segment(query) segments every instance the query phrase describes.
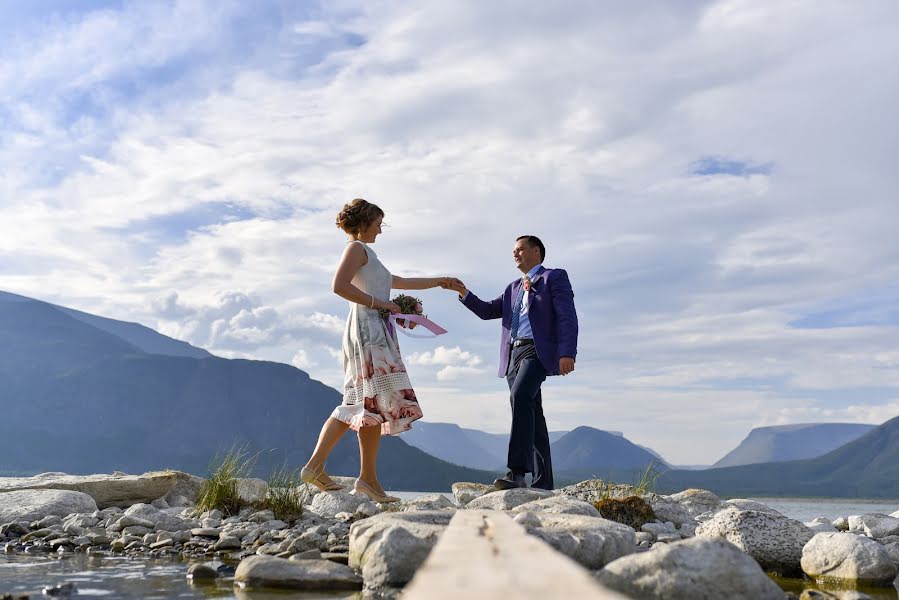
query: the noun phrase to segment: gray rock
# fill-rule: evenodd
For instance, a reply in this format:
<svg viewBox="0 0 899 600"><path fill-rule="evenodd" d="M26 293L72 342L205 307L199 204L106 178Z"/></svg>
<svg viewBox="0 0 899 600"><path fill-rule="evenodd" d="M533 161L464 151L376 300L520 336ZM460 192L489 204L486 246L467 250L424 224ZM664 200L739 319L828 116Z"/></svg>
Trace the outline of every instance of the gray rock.
<svg viewBox="0 0 899 600"><path fill-rule="evenodd" d="M891 542L883 545L883 549L887 552L893 562L899 567L899 542Z"/></svg>
<svg viewBox="0 0 899 600"><path fill-rule="evenodd" d="M756 600L783 600L784 593L762 570L754 560L726 541L703 538L695 538L666 545L657 545L654 550L626 556L608 564L597 575L597 579L604 585L632 598L665 600L676 599L715 600L725 598L742 598Z"/></svg>
<svg viewBox="0 0 899 600"><path fill-rule="evenodd" d="M61 473L46 473L26 478L0 478L0 493L8 491L31 489L48 489L78 491L91 496L99 507L118 506L126 507L136 503L149 503L177 488L185 490L196 488L204 480L182 472L172 471L146 473L142 475L112 474L100 474L80 476ZM190 500L197 498L195 491Z"/></svg>
<svg viewBox="0 0 899 600"><path fill-rule="evenodd" d="M711 491L699 489L689 489L667 497L676 503L688 513L694 517L700 514L716 510L722 503L721 499Z"/></svg>
<svg viewBox="0 0 899 600"><path fill-rule="evenodd" d="M263 523L274 520L275 516L273 511L269 509L255 512L248 516L246 520L253 522Z"/></svg>
<svg viewBox="0 0 899 600"><path fill-rule="evenodd" d="M349 553L349 566L362 573L367 586L378 588L386 586L401 587L409 581L426 558L451 519L453 512L440 510L384 513L356 522L350 528Z"/></svg>
<svg viewBox="0 0 899 600"><path fill-rule="evenodd" d="M428 510L426 511L449 509L457 509L456 505L443 494L431 494L427 495L423 495L402 503L402 510Z"/></svg>
<svg viewBox="0 0 899 600"><path fill-rule="evenodd" d="M300 560L319 560L323 559L322 552L318 549L313 549L309 550L306 550L292 555L289 560L295 561Z"/></svg>
<svg viewBox="0 0 899 600"><path fill-rule="evenodd" d="M594 517L600 517L600 513L593 505L589 503L570 496L558 495L528 502L515 507L512 511L542 512L556 514L570 514Z"/></svg>
<svg viewBox="0 0 899 600"><path fill-rule="evenodd" d="M664 496L651 495L646 499L656 516L657 520L664 522L671 522L678 526L685 524L696 525L695 521L692 514L678 502Z"/></svg>
<svg viewBox="0 0 899 600"><path fill-rule="evenodd" d="M876 539L899 534L899 518L897 518L886 515L874 513L869 513L859 516L852 516L848 518L849 530L851 533L862 534L866 534Z"/></svg>
<svg viewBox="0 0 899 600"><path fill-rule="evenodd" d="M573 497L591 504L606 498L622 499L634 495L641 496L640 490L633 486L625 484L620 484L608 483L597 479L592 480L587 480L559 489L557 494Z"/></svg>
<svg viewBox="0 0 899 600"><path fill-rule="evenodd" d="M200 537L215 538L220 538L220 530L213 528L204 528L195 528L190 530L191 535Z"/></svg>
<svg viewBox="0 0 899 600"><path fill-rule="evenodd" d="M746 510L728 509L715 514L713 518L701 524L696 531L698 537L724 538L751 556L767 571L773 571L785 574L791 574L799 572L803 546L812 538L813 533L802 523L777 514Z"/></svg>
<svg viewBox="0 0 899 600"><path fill-rule="evenodd" d="M468 503L477 498L496 490L492 487L481 483L457 482L452 485L452 491L456 504L461 507L465 507Z"/></svg>
<svg viewBox="0 0 899 600"><path fill-rule="evenodd" d="M32 521L40 519L48 515L54 515L63 517L73 513L90 513L97 510L97 505L91 496L77 491L40 489L27 489L0 493L0 523L7 523L15 521Z"/></svg>
<svg viewBox="0 0 899 600"><path fill-rule="evenodd" d="M140 527L152 530L156 525L155 521L126 514L119 519L116 524L120 530L132 527Z"/></svg>
<svg viewBox="0 0 899 600"><path fill-rule="evenodd" d="M63 522L63 518L58 515L49 515L32 524L32 528L41 529L51 527L54 525L60 524Z"/></svg>
<svg viewBox="0 0 899 600"><path fill-rule="evenodd" d="M513 518L513 521L526 528L533 528L540 527L541 525L540 521L534 513L526 512L517 512Z"/></svg>
<svg viewBox="0 0 899 600"><path fill-rule="evenodd" d="M241 542L237 537L225 536L221 538L212 546L213 550L219 551L228 550L237 550L241 549Z"/></svg>
<svg viewBox="0 0 899 600"><path fill-rule="evenodd" d="M634 529L603 518L569 514L531 513L540 523L539 527L526 527L528 533L541 539L557 550L589 569L598 569L612 561L635 551L636 541Z"/></svg>
<svg viewBox="0 0 899 600"><path fill-rule="evenodd" d="M725 501L719 506L718 510L736 509L741 510L750 510L763 513L778 515L783 515L774 509L762 503L756 501L745 499L730 499Z"/></svg>
<svg viewBox="0 0 899 600"><path fill-rule="evenodd" d="M367 501L359 505L354 512L352 516L355 518L365 518L373 516L380 513L381 510L375 502Z"/></svg>
<svg viewBox="0 0 899 600"><path fill-rule="evenodd" d="M133 505L126 509L119 521L120 525L126 518L139 519L152 523L157 531L162 530L168 531L185 530L193 528L197 526L196 521L184 519L177 515L166 511L157 509L149 504L139 503Z"/></svg>
<svg viewBox="0 0 899 600"><path fill-rule="evenodd" d="M245 559L239 564L235 573L235 582L251 587L268 587L310 590L362 590L362 579L347 566L329 560L311 560L293 561L278 557L256 555Z"/></svg>
<svg viewBox="0 0 899 600"><path fill-rule="evenodd" d="M212 580L218 578L219 574L217 570L209 565L198 563L190 566L187 573L187 578L193 580Z"/></svg>
<svg viewBox="0 0 899 600"><path fill-rule="evenodd" d="M832 522L833 526L839 531L849 531L849 526L848 517L840 517Z"/></svg>
<svg viewBox="0 0 899 600"><path fill-rule="evenodd" d="M815 533L820 533L829 532L834 533L838 531L830 522L817 522L816 521L803 523L808 529Z"/></svg>
<svg viewBox="0 0 899 600"><path fill-rule="evenodd" d="M345 512L352 514L361 504L370 500L367 496L360 494L358 495L345 492L328 492L314 495L310 510L323 517L334 518L338 513Z"/></svg>
<svg viewBox="0 0 899 600"><path fill-rule="evenodd" d="M883 546L868 538L850 533L841 532L837 533L818 533L803 548L801 560L802 570L808 575L818 580L834 580L851 581L862 584L886 585L892 582L897 577L897 566Z"/></svg>
<svg viewBox="0 0 899 600"><path fill-rule="evenodd" d="M237 478L237 496L244 502L250 504L262 501L266 497L268 490L268 486L265 480L254 478Z"/></svg>
<svg viewBox="0 0 899 600"><path fill-rule="evenodd" d="M553 496L553 492L545 490L530 488L519 488L507 490L496 491L483 495L469 502L465 507L469 509L510 510L520 505L536 500L547 498Z"/></svg>

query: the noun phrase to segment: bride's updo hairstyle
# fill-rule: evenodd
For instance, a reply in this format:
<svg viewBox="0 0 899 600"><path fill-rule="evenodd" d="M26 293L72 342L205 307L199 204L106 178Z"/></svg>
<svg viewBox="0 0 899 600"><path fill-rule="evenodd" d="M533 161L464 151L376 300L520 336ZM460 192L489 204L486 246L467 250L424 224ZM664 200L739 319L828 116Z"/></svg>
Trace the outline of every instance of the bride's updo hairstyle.
<svg viewBox="0 0 899 600"><path fill-rule="evenodd" d="M366 229L379 217L384 217L384 212L378 206L363 199L357 198L346 204L336 217L336 226L349 234L358 234Z"/></svg>

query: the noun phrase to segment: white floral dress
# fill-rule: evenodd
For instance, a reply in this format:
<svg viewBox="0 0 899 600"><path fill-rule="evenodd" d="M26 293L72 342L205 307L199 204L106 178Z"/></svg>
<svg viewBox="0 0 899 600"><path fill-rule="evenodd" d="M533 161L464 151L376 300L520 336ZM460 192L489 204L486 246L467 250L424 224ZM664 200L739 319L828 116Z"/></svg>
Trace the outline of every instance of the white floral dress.
<svg viewBox="0 0 899 600"><path fill-rule="evenodd" d="M353 430L380 424L382 435L396 435L411 428L411 423L423 416L401 357L395 330L387 328L387 321L381 318L377 309L350 302L343 342L343 359L345 375L343 403L335 409L331 416L350 425ZM377 299L388 300L392 286L392 275L377 257L376 253L363 242L353 241L362 245L368 255L368 261L357 273L352 281L355 286Z"/></svg>

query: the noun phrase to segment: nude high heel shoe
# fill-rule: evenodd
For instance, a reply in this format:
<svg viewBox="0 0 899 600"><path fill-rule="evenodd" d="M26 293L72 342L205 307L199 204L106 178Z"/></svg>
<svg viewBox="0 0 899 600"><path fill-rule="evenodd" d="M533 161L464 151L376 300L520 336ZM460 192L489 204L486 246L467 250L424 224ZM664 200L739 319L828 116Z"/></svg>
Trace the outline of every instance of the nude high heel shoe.
<svg viewBox="0 0 899 600"><path fill-rule="evenodd" d="M400 502L400 498L384 494L380 494L364 481L357 478L355 481L353 489L349 494L364 494L369 497L373 501L377 503L391 503Z"/></svg>
<svg viewBox="0 0 899 600"><path fill-rule="evenodd" d="M305 483L313 485L322 491L326 492L331 491L341 491L347 488L346 486L333 482L325 482L320 479L324 472L325 471L316 472L303 466L301 470L301 480Z"/></svg>

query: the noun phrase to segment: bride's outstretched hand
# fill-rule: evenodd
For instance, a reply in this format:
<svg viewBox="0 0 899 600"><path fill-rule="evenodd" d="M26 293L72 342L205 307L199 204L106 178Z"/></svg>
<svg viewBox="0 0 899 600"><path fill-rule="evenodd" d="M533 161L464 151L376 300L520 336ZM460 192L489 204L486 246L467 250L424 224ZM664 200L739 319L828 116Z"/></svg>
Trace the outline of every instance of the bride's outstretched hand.
<svg viewBox="0 0 899 600"><path fill-rule="evenodd" d="M446 288L456 292L461 295L463 295L468 291L465 285L459 278L450 277L445 279L449 280Z"/></svg>

